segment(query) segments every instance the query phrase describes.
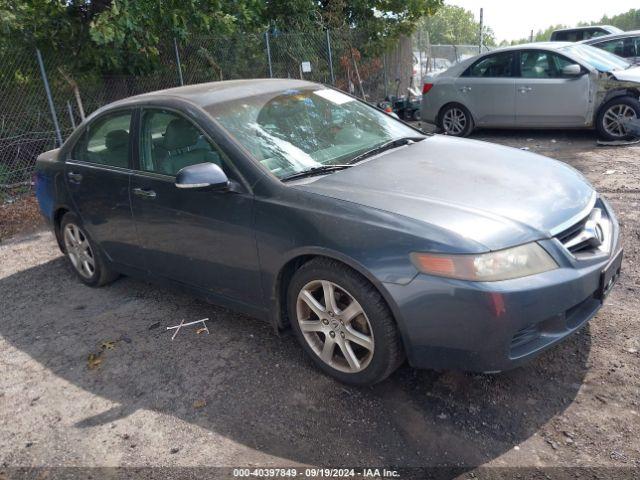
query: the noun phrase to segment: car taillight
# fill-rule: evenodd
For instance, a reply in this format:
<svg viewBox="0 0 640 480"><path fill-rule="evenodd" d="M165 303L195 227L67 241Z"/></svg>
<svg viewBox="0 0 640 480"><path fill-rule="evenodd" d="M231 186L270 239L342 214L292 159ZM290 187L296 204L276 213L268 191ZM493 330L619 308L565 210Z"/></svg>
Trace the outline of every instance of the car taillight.
<svg viewBox="0 0 640 480"><path fill-rule="evenodd" d="M423 95L429 92L432 88L434 84L432 83L424 83L422 93Z"/></svg>

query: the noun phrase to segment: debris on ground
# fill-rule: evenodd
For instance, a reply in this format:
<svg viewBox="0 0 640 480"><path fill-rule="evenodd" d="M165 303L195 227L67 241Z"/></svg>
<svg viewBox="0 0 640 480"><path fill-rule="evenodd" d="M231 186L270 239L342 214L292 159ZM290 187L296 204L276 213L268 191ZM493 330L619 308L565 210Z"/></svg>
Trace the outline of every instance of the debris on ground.
<svg viewBox="0 0 640 480"><path fill-rule="evenodd" d="M205 318L203 319L186 323L184 323L184 319L181 320L180 324L165 328L168 330L174 329L176 330L171 339L172 341L176 337L178 333L183 326L188 326L197 324L201 323L202 327L196 330L197 335L204 331L208 334L210 333L207 327L205 322L209 320L209 318Z"/></svg>
<svg viewBox="0 0 640 480"><path fill-rule="evenodd" d="M30 231L42 225L43 221L36 198L30 195L25 197L13 199L9 201L3 201L0 194L0 242L24 231Z"/></svg>
<svg viewBox="0 0 640 480"><path fill-rule="evenodd" d="M101 343L101 349L104 350L112 350L115 348L116 344L117 341L105 341Z"/></svg>
<svg viewBox="0 0 640 480"><path fill-rule="evenodd" d="M596 142L598 146L626 146L640 144L640 139L632 139L630 140L616 140L612 141L598 140Z"/></svg>
<svg viewBox="0 0 640 480"><path fill-rule="evenodd" d="M611 175L617 172L615 171L617 170L608 170L603 173L606 175Z"/></svg>
<svg viewBox="0 0 640 480"><path fill-rule="evenodd" d="M206 406L206 401L204 400L195 400L193 404L193 408L198 409L202 408Z"/></svg>
<svg viewBox="0 0 640 480"><path fill-rule="evenodd" d="M160 322L156 322L152 324L148 327L148 330L152 330L158 328L160 326Z"/></svg>
<svg viewBox="0 0 640 480"><path fill-rule="evenodd" d="M89 354L88 359L88 369L90 370L94 370L98 368L101 364L102 362L102 352L95 354L93 353Z"/></svg>

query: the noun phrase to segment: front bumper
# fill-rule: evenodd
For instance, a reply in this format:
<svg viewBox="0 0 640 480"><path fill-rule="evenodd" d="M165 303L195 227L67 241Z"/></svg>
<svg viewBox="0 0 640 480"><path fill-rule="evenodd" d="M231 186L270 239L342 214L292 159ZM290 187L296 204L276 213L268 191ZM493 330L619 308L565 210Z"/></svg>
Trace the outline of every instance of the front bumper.
<svg viewBox="0 0 640 480"><path fill-rule="evenodd" d="M596 314L603 304L601 296L604 269L611 264L620 250L618 238L618 226L614 216L610 213L613 223L612 254L585 262L576 260L554 239L539 242L553 255L559 265L558 269L528 277L498 282L469 282L419 274L407 285L385 284L395 303L397 320L410 364L418 368L454 369L485 372L506 370L519 366L580 329Z"/></svg>
<svg viewBox="0 0 640 480"><path fill-rule="evenodd" d="M530 359L576 331L595 315L603 303L597 297L603 263L578 270L562 268L532 277L489 284L477 284L419 275L407 286L388 286L401 312L401 327L410 364L418 368L456 369L472 371L498 371L513 368Z"/></svg>

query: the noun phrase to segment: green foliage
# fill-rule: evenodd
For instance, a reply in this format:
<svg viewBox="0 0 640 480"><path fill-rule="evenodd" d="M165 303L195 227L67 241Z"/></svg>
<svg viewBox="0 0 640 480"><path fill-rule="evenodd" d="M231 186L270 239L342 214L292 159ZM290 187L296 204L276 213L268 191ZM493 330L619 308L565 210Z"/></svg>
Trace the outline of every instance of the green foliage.
<svg viewBox="0 0 640 480"><path fill-rule="evenodd" d="M93 71L100 74L140 74L157 70L161 46L170 45L173 38L184 42L191 36L232 34L238 32L261 33L270 28L274 31L298 31L321 32L326 28L345 28L355 30L367 37L371 45L380 47L402 34L410 34L421 17L434 13L444 0L22 0L0 0L0 52L15 49L33 51L34 46L40 48L46 59L51 51L64 57L67 69L72 72Z"/></svg>
<svg viewBox="0 0 640 480"><path fill-rule="evenodd" d="M428 16L422 19L418 27L422 41L426 44L427 39L432 44L460 45L465 44L474 45L478 44L480 23L476 21L472 12L459 6L445 5L437 11L434 15ZM495 45L495 36L491 28L485 26L483 33L483 44L490 46Z"/></svg>

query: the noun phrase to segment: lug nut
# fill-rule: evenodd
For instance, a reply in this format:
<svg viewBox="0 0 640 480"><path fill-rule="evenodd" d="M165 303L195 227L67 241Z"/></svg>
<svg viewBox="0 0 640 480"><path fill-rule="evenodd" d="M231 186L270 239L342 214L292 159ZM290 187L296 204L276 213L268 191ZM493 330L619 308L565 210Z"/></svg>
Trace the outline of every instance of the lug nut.
<svg viewBox="0 0 640 480"><path fill-rule="evenodd" d="M342 332L340 333L341 337L342 338L343 338L344 340L345 336L344 332Z"/></svg>
<svg viewBox="0 0 640 480"><path fill-rule="evenodd" d="M336 332L332 331L330 333L331 338L334 338L335 337L335 333Z"/></svg>
<svg viewBox="0 0 640 480"><path fill-rule="evenodd" d="M324 325L328 325L329 323L330 322L326 319L323 319L322 322Z"/></svg>

